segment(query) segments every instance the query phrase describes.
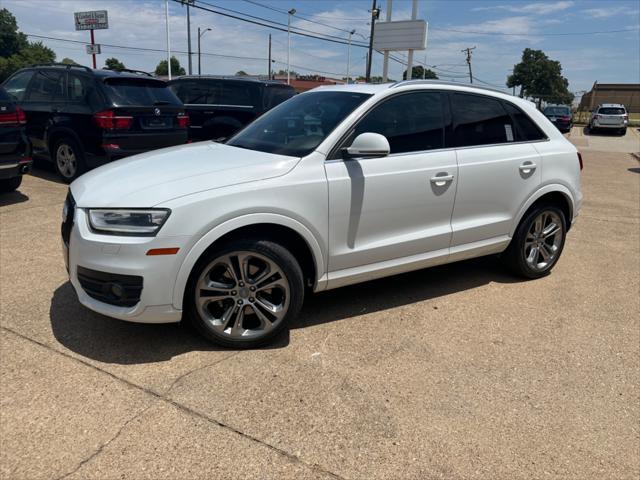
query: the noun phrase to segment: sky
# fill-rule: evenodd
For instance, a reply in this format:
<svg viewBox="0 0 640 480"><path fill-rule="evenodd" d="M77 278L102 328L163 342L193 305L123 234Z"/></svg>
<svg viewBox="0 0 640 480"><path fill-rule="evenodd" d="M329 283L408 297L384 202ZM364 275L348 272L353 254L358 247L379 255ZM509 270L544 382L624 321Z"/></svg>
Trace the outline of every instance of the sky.
<svg viewBox="0 0 640 480"><path fill-rule="evenodd" d="M571 91L578 93L591 89L594 81L602 83L640 83L640 0L560 0L552 1L418 0L418 18L426 20L429 26L426 51L415 51L415 61L433 67L441 79L468 82L468 69L462 49L473 46L472 65L475 80L504 90L506 78L526 47L543 50L551 59L560 61ZM95 30L96 43L106 44L98 58L98 67L103 66L106 58L116 56L129 68L151 71L167 54L157 50L166 49L165 0L0 0L0 8L6 8L15 15L20 31L30 34L88 43L90 32L74 30L73 11L108 10L109 30ZM192 50L197 51L197 27L212 29L202 36L202 71L209 74L233 74L241 69L252 74L267 74L268 34L272 33L272 56L275 70L286 69L287 33L197 9L191 8ZM232 10L283 24L286 31L287 9L296 8L291 24L310 33L347 39L349 30L354 29L353 43L365 43L369 35L369 12L372 0L197 0L203 7L216 6L233 15ZM317 74L341 78L347 75L348 45L291 35L291 68L301 74ZM169 2L170 45L183 66L187 66L187 36L186 8L177 3ZM68 56L80 64L90 65L91 57L85 53L85 44L45 39L44 43L56 52L58 60ZM364 75L366 48L351 46L351 76ZM408 19L411 15L411 0L393 0L392 20ZM390 61L389 78L400 79L406 66L399 62ZM382 56L376 53L372 67L372 75L382 75ZM387 0L378 0L382 20L386 18ZM197 74L197 56L193 55L193 71ZM393 55L402 61L406 53L397 52ZM613 30L628 30L622 32L593 34Z"/></svg>

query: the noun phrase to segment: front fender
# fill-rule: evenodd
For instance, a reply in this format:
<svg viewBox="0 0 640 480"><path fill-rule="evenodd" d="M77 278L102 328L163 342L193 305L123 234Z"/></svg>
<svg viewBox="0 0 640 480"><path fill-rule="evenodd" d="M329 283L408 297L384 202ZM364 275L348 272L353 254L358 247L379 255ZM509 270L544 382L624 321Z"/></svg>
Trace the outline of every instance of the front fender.
<svg viewBox="0 0 640 480"><path fill-rule="evenodd" d="M174 286L173 299L173 304L176 309L182 309L184 293L191 272L197 261L209 246L226 234L243 227L258 224L274 224L289 228L295 231L305 240L311 251L316 269L317 284L315 290L324 290L326 280L319 280L326 278L325 271L326 261L319 243L310 230L301 223L283 215L268 213L253 213L234 218L216 226L199 239L186 256L178 272Z"/></svg>
<svg viewBox="0 0 640 480"><path fill-rule="evenodd" d="M543 186L531 195L524 204L522 204L515 218L510 230L509 235L512 239L518 226L524 215L531 206L534 203L545 194L557 192L563 194L568 201L571 208L571 218L567 219L568 222L572 222L576 215L576 201L570 189L566 186L561 184L554 183L552 184L548 184Z"/></svg>

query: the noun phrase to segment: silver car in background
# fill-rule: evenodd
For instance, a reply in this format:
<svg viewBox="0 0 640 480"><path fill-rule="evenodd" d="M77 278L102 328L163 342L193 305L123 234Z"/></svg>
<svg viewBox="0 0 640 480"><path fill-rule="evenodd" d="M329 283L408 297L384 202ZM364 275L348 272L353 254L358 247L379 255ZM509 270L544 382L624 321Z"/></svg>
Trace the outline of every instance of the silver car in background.
<svg viewBox="0 0 640 480"><path fill-rule="evenodd" d="M628 113L624 105L618 104L601 104L592 113L589 125L589 130L594 131L600 129L605 130L614 130L621 135L625 135L628 123Z"/></svg>

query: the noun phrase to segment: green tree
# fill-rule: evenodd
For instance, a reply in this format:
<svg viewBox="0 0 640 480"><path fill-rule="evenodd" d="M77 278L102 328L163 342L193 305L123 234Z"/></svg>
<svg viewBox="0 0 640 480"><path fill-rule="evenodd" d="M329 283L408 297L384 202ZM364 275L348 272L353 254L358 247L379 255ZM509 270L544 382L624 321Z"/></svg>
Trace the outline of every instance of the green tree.
<svg viewBox="0 0 640 480"><path fill-rule="evenodd" d="M178 60L175 56L171 56L171 66L172 74L177 76L181 75L185 75L185 70L180 64ZM168 75L168 65L166 60L160 61L155 70L155 74L160 76L164 76Z"/></svg>
<svg viewBox="0 0 640 480"><path fill-rule="evenodd" d="M287 74L286 70L283 70L281 69L275 74L279 76L287 75ZM290 70L290 76L293 77L297 76L299 74L295 71L293 70Z"/></svg>
<svg viewBox="0 0 640 480"><path fill-rule="evenodd" d="M108 69L117 71L121 71L125 69L126 68L124 64L116 58L114 57L110 57L112 58L107 58L105 61L105 67ZM165 64L166 66L166 62L165 60ZM173 64L172 62L172 66L173 68Z"/></svg>
<svg viewBox="0 0 640 480"><path fill-rule="evenodd" d="M506 84L509 88L520 87L520 97L530 97L536 99L539 109L543 100L550 103L569 104L573 101L574 96L568 89L568 80L562 76L562 68L560 62L552 60L542 51L526 48L523 52L521 62L514 66L513 74L508 76Z"/></svg>
<svg viewBox="0 0 640 480"><path fill-rule="evenodd" d="M412 66L412 72L411 79L438 79L437 74L430 69L426 69L422 66ZM407 69L403 73L403 80L407 80Z"/></svg>
<svg viewBox="0 0 640 480"><path fill-rule="evenodd" d="M73 65L77 65L77 61L76 63L73 59L66 57L61 60L61 63Z"/></svg>
<svg viewBox="0 0 640 480"><path fill-rule="evenodd" d="M235 73L235 76L248 76L248 73L243 70L240 70Z"/></svg>
<svg viewBox="0 0 640 480"><path fill-rule="evenodd" d="M7 58L17 53L28 44L26 35L18 31L17 23L15 17L5 8L0 9L0 58Z"/></svg>
<svg viewBox="0 0 640 480"><path fill-rule="evenodd" d="M22 48L19 52L7 58L0 58L0 83L20 68L39 63L50 63L55 61L55 53L49 48L43 45L42 42L27 42L27 45Z"/></svg>

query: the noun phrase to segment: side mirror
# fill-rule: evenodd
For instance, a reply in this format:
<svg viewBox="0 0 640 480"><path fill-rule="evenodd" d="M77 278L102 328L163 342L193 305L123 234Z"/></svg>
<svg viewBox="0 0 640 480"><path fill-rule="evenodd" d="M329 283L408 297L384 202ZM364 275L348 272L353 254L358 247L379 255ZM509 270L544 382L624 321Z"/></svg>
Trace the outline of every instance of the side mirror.
<svg viewBox="0 0 640 480"><path fill-rule="evenodd" d="M383 135L369 132L365 132L357 136L350 147L343 148L341 151L343 159L362 158L371 158L387 156L390 152L390 148L388 140Z"/></svg>

